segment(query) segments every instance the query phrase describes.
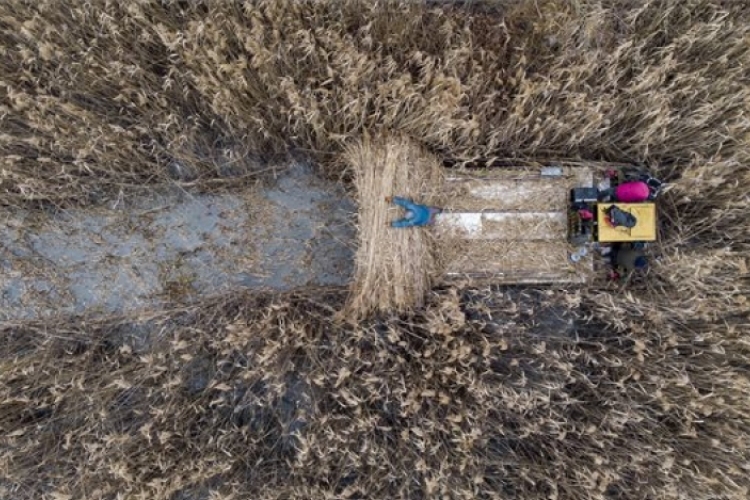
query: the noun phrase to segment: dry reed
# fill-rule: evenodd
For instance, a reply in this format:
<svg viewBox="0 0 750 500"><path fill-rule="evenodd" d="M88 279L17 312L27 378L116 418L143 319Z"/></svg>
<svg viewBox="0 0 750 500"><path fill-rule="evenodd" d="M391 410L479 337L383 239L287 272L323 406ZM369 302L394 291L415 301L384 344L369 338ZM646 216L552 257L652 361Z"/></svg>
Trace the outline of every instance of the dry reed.
<svg viewBox="0 0 750 500"><path fill-rule="evenodd" d="M455 164L503 164L497 158L580 158L642 164L671 183L660 203L660 244L646 279L622 289L612 284L584 289L447 288L430 292L421 311L346 324L330 321L347 294L320 290L276 297L228 296L186 311L169 311L141 318L2 325L0 345L0 497L20 499L440 498L744 500L749 496L750 236L750 108L750 9L746 2L717 0L515 0L430 8L418 3L339 1L177 2L40 1L0 3L0 204L79 203L173 179L195 188L209 187L234 164L250 176L252 154L309 153L332 176L341 177L337 153L365 132L406 134ZM169 173L176 160L190 176Z"/></svg>
<svg viewBox="0 0 750 500"><path fill-rule="evenodd" d="M331 308L345 301L345 293L321 290L278 296L229 295L193 308L124 321L20 325L2 330L3 365L0 374L1 496L16 498L191 498L412 498L437 494L458 498L492 498L499 490L518 498L554 497L586 500L620 496L635 498L746 498L750 440L746 338L736 315L722 318L738 326L722 331L699 317L704 306L694 301L680 309L647 295L616 299L610 293L473 288L461 292L451 289L431 294L423 310L413 315L344 324L332 320ZM580 307L597 314L596 319L581 318Z"/></svg>
<svg viewBox="0 0 750 500"><path fill-rule="evenodd" d="M460 240L446 240L444 250L441 254L440 260L444 263L445 273L465 273L469 271L492 273L509 272L565 272L569 268L573 269L568 260L568 249L566 244L558 242L537 241L489 240L476 241L460 239Z"/></svg>
<svg viewBox="0 0 750 500"><path fill-rule="evenodd" d="M425 294L431 289L435 275L435 248L428 228L393 229L389 223L404 216L403 210L390 203L390 198L398 196L429 205L435 204L442 185L442 170L439 161L411 140L403 138L375 139L366 138L346 148L345 161L353 170L358 203L358 245L351 294L347 309L349 314L364 315L377 311L402 311L422 304Z"/></svg>
<svg viewBox="0 0 750 500"><path fill-rule="evenodd" d="M568 206L570 188L593 185L594 168L583 165L577 167L563 166L561 177L540 177L540 166L530 168L508 167L500 169L496 168L484 170L457 170L448 175L443 189L442 206L449 211L511 211L515 210L532 211L566 211Z"/></svg>

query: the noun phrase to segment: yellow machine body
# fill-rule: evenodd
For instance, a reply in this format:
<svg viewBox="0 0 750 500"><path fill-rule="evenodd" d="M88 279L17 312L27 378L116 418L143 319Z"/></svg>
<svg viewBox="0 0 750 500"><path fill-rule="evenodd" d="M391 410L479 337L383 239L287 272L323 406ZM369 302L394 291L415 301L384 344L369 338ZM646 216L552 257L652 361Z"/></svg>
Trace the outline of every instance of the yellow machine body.
<svg viewBox="0 0 750 500"><path fill-rule="evenodd" d="M598 236L597 239L600 242L634 242L638 241L647 242L656 240L656 207L654 203L598 203L597 208ZM620 209L633 215L636 219L637 223L633 228L617 227L613 227L606 221L606 210L614 204Z"/></svg>

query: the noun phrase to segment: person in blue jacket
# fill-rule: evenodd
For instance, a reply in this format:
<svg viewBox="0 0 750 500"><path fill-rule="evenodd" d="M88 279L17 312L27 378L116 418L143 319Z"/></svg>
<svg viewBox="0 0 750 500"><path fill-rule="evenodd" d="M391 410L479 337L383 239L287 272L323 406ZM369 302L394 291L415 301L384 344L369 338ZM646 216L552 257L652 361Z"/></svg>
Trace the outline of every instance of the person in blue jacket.
<svg viewBox="0 0 750 500"><path fill-rule="evenodd" d="M392 221L389 225L394 228L402 228L426 226L432 223L436 214L440 213L441 209L415 203L408 199L400 197L386 197L386 201L391 202L405 209L406 212L403 218Z"/></svg>

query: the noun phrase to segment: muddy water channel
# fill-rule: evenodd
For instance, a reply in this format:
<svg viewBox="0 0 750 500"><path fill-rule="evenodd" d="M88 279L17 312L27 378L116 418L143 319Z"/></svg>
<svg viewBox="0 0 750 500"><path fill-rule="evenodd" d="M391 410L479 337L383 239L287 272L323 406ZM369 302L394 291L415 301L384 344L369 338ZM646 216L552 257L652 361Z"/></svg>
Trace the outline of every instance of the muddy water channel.
<svg viewBox="0 0 750 500"><path fill-rule="evenodd" d="M240 288L283 290L309 286L346 285L353 271L354 205L339 186L316 177L310 168L297 164L273 181L240 193L216 195L191 194L179 189L168 190L142 198L91 209L60 210L55 212L8 210L0 213L0 321L42 318L60 315L125 313L162 306L166 303L189 303L202 297Z"/></svg>

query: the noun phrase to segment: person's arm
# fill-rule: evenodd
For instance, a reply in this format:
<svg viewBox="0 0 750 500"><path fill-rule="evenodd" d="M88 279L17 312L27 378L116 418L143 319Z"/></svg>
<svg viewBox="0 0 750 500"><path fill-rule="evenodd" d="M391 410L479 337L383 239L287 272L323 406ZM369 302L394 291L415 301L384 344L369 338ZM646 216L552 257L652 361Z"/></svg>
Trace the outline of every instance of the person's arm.
<svg viewBox="0 0 750 500"><path fill-rule="evenodd" d="M414 212L418 211L417 207L421 206L414 203L410 200L402 197L394 197L392 202L408 211Z"/></svg>
<svg viewBox="0 0 750 500"><path fill-rule="evenodd" d="M406 218L402 218L402 219L395 220L390 223L391 228L406 228L412 226L413 224L411 220Z"/></svg>

